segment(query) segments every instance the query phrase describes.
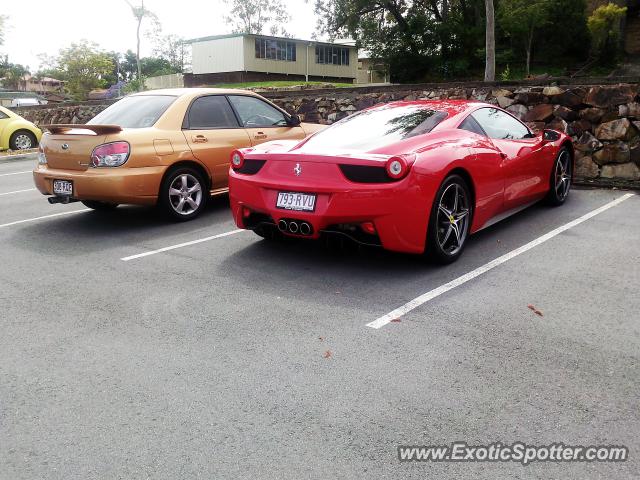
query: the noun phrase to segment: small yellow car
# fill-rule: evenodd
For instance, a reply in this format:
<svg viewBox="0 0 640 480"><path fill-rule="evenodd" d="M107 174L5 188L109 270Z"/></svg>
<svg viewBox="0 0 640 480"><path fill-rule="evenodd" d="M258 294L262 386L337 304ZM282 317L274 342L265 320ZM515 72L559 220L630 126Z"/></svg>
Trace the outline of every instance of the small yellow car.
<svg viewBox="0 0 640 480"><path fill-rule="evenodd" d="M32 123L26 120L12 111L0 106L0 150L4 150L8 149L15 150L23 150L37 147L42 135L41 130Z"/></svg>

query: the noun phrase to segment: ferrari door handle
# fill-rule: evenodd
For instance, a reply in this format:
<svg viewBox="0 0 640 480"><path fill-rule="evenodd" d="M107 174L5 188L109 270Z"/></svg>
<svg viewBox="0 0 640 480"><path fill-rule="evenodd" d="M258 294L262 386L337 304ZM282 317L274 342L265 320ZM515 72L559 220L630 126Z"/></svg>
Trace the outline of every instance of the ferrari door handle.
<svg viewBox="0 0 640 480"><path fill-rule="evenodd" d="M203 135L197 135L192 137L194 143L204 143L208 142L208 139Z"/></svg>
<svg viewBox="0 0 640 480"><path fill-rule="evenodd" d="M267 135L263 132L258 132L254 135L254 139L259 140L266 139L267 137Z"/></svg>
<svg viewBox="0 0 640 480"><path fill-rule="evenodd" d="M506 153L502 152L501 151L500 155L502 159L507 159L508 157Z"/></svg>

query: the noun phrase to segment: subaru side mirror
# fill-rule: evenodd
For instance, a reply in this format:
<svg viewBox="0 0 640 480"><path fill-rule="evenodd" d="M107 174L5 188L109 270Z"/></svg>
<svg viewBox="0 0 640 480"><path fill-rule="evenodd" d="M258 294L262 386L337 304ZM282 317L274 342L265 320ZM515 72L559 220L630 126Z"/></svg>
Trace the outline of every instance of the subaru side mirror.
<svg viewBox="0 0 640 480"><path fill-rule="evenodd" d="M292 114L289 118L288 124L293 127L298 126L301 124L301 120L299 116L296 114Z"/></svg>

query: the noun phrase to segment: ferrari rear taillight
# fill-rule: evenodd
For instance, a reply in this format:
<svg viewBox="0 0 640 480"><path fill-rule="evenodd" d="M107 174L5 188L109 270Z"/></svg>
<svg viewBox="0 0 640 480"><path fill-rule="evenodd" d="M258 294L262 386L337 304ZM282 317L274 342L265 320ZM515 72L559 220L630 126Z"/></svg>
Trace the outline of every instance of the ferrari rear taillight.
<svg viewBox="0 0 640 480"><path fill-rule="evenodd" d="M407 161L403 157L399 156L395 156L388 159L385 169L388 176L394 180L398 180L403 178L408 174L409 168Z"/></svg>
<svg viewBox="0 0 640 480"><path fill-rule="evenodd" d="M128 142L120 141L100 145L95 147L91 155L91 167L118 167L124 164L130 156L130 146Z"/></svg>
<svg viewBox="0 0 640 480"><path fill-rule="evenodd" d="M234 150L231 154L231 165L234 170L237 170L241 169L244 163L244 155L238 150Z"/></svg>

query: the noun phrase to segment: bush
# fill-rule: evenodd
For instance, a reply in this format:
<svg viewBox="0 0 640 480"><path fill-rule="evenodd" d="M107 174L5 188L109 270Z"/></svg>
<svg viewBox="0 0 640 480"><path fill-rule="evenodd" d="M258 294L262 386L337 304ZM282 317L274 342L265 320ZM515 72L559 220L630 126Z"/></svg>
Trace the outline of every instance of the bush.
<svg viewBox="0 0 640 480"><path fill-rule="evenodd" d="M610 2L609 4L598 7L588 19L587 24L591 34L592 44L592 54L609 63L616 60L620 53L620 45L621 21L626 16L627 7L621 7Z"/></svg>

